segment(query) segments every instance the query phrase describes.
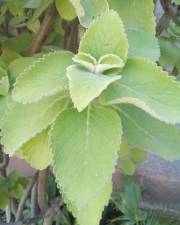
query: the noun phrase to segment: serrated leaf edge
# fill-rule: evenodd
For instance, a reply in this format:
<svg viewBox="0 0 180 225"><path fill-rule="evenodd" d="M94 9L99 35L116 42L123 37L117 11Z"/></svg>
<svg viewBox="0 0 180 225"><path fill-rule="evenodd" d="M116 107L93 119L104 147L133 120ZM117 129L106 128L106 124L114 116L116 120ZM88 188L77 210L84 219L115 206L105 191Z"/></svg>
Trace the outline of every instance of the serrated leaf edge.
<svg viewBox="0 0 180 225"><path fill-rule="evenodd" d="M13 156L18 150L30 140L35 137L35 136L39 134L53 124L53 123L59 115L59 114L65 110L68 104L68 100L66 100L66 104L64 105L64 109L57 114L57 116L48 124L37 131L33 133L31 134L33 135L29 136L29 139L25 141L24 141L20 144L19 145L16 149L14 149L13 153L8 153L7 151L7 153L9 156ZM6 149L3 141L3 126L2 124L2 129L1 133L2 137L1 139L1 143L4 147L4 151L6 154ZM4 120L5 122L8 116L8 114L13 108L12 106L9 111L5 113L5 114L3 118L2 123L3 124ZM53 102L53 106L57 101L62 100L66 98L66 96L61 96L61 97L57 99L57 100ZM52 105L51 103L47 108L46 110L48 110Z"/></svg>
<svg viewBox="0 0 180 225"><path fill-rule="evenodd" d="M69 76L67 71L66 74L68 78L69 82L69 90L70 96L72 100L72 102L74 106L74 108L75 108L79 111L77 112L81 112L87 107L88 107L89 104L93 102L94 99L98 98L105 89L107 89L108 86L113 83L116 82L116 81L121 79L123 77L120 75L114 76L114 80L111 81L113 82L108 83L105 87L99 94L95 95L93 99L90 101L88 105L82 108L83 107L79 107L73 99L74 99L72 92L72 80L70 76ZM72 67L74 67L74 65L72 65L68 67L67 70L68 71L68 69ZM101 75L105 76L106 75L100 74Z"/></svg>
<svg viewBox="0 0 180 225"><path fill-rule="evenodd" d="M107 105L118 104L124 103L128 103L133 104L147 112L152 116L158 119L163 122L167 123L168 124L175 124L178 122L175 120L170 120L160 117L162 116L158 114L151 109L144 101L137 98L131 97L122 97L122 98L115 100L110 101L106 104L103 105ZM137 58L130 59L128 60L132 60L137 59L142 61L142 63L144 62L149 64L154 65L157 70L158 71L160 72L160 76L173 83L180 89L180 82L174 79L171 79L167 72L163 70L164 69L156 64L156 63L149 60L145 58L139 57L135 57ZM169 107L168 105L167 107Z"/></svg>
<svg viewBox="0 0 180 225"><path fill-rule="evenodd" d="M81 52L81 44L84 40L88 34L88 30L91 29L92 25L93 27L95 23L102 17L106 14L109 13L113 13L114 15L116 14L119 18L119 20L121 24L122 29L124 34L124 38L126 39L127 43L127 56L125 61L124 59L124 62L125 64L128 58L129 47L127 35L125 31L125 29L123 21L117 12L112 9L110 9L108 10L99 16L94 19L87 30L86 31L82 37L80 42L78 52ZM103 55L100 57L101 58Z"/></svg>
<svg viewBox="0 0 180 225"><path fill-rule="evenodd" d="M158 59L157 62L159 60L160 56L160 47L158 39L155 35L154 33L150 33L150 34L154 35L155 39L156 39L156 43L159 54L158 55ZM146 33L148 33L147 31L141 30L131 29L127 29L127 31L132 31L136 33L139 33L139 31ZM130 56L128 53L128 59L140 58L144 58L142 57L134 56ZM147 58L147 60L151 61L152 63L155 62ZM144 59L146 59L145 56Z"/></svg>
<svg viewBox="0 0 180 225"><path fill-rule="evenodd" d="M12 92L12 96L14 100L22 104L27 104L36 103L42 99L44 97L52 96L58 93L59 92L68 90L68 85L63 87L58 87L56 88L52 91L50 91L44 94L40 95L35 99L30 101L20 100L19 99L15 97L15 93L16 85L17 87L19 82L25 75L25 74L33 68L35 68L37 64L41 63L47 58L51 56L56 55L63 53L71 53L73 57L73 54L71 52L67 51L53 51L45 54L41 57L34 60L33 63L26 68L21 72L17 78L15 83L14 84Z"/></svg>
<svg viewBox="0 0 180 225"><path fill-rule="evenodd" d="M8 76L3 76L0 80L0 88L3 86L6 81L8 82L8 86L9 85L9 81ZM8 89L6 93L7 94L0 94L0 96L7 96L8 94ZM7 79L7 80L6 80L6 79Z"/></svg>
<svg viewBox="0 0 180 225"><path fill-rule="evenodd" d="M54 127L57 120L61 113L60 113L56 119L52 124L49 131L49 139L48 144L49 142L49 148L52 154L52 163L53 173L55 176L55 180L58 188L61 194L67 196L63 186L61 184L61 180L58 175L57 177L55 161L54 159L55 157L53 153L52 146L51 138ZM91 200L89 200L86 204L87 204L92 200L96 200L95 199L103 188L106 186L111 179L111 183L112 181L112 177L115 170L116 165L119 157L119 151L118 149L115 153L116 162L115 163L112 167L112 171L113 171L110 177L107 177L107 178L103 185L95 192L93 196L91 196ZM118 113L118 115L120 123L121 132L120 141L120 145L122 140L123 134L123 129L121 119L119 115ZM76 202L73 200L69 200L68 198L68 201L72 203L77 210L78 210L82 209L80 208L85 206L84 205L80 207L78 207L76 206ZM100 106L95 106L100 108L104 108L106 107ZM117 112L116 110L109 108L110 109L113 111ZM68 202L64 202L67 204L68 206ZM75 107L70 107L72 108L67 108L70 109Z"/></svg>
<svg viewBox="0 0 180 225"><path fill-rule="evenodd" d="M40 168L35 168L31 160L29 161L26 160L27 157L23 155L25 154L23 154L20 156L16 154L16 157L22 159L23 159L33 168L40 170L44 170L45 169L52 164L52 163L45 167L40 167L42 168L38 167ZM36 137L36 135L37 135L46 130L46 129L50 129L51 125L50 126L45 129L44 129L40 132L35 135L35 136L30 139L20 147L18 150L25 145L26 145L26 143L29 143L27 142ZM51 152L49 148L49 144L48 143L48 148L49 152ZM49 143L49 138L48 141Z"/></svg>

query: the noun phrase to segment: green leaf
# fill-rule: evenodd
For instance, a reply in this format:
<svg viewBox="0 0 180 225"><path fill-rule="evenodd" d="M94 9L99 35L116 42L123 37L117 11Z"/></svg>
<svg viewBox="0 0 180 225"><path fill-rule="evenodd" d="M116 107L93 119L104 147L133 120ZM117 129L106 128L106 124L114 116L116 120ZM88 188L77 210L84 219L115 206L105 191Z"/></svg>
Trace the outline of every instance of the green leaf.
<svg viewBox="0 0 180 225"><path fill-rule="evenodd" d="M71 0L70 1L74 7L79 18L80 22L83 26L87 28L96 17L107 11L108 11L108 5L107 0Z"/></svg>
<svg viewBox="0 0 180 225"><path fill-rule="evenodd" d="M7 6L10 12L13 16L18 16L16 15L20 16L23 16L24 12L24 1L19 1L21 0L16 1L11 0L7 1Z"/></svg>
<svg viewBox="0 0 180 225"><path fill-rule="evenodd" d="M9 89L9 81L8 76L6 70L1 67L0 68L0 95L5 96L7 96Z"/></svg>
<svg viewBox="0 0 180 225"><path fill-rule="evenodd" d="M101 94L111 83L116 81L120 79L122 77L120 76L111 76L113 77L103 75L101 74L97 74L90 72L86 70L82 67L78 65L73 65L67 68L67 75L69 80L70 94L75 107L77 108L79 112L85 109L89 104L91 102Z"/></svg>
<svg viewBox="0 0 180 225"><path fill-rule="evenodd" d="M40 26L40 22L39 18L45 11L53 2L53 0L37 0L36 5L37 3L37 7L35 6L32 8L36 8L34 12L32 17L28 20L27 24L26 24L28 28L29 29L34 32L36 33L39 30ZM29 3L33 6L34 2L33 0ZM30 5L26 8L30 8L31 5Z"/></svg>
<svg viewBox="0 0 180 225"><path fill-rule="evenodd" d="M160 46L161 54L159 62L160 62L160 65L166 68L167 68L171 66L175 66L180 69L180 56L179 51L180 53L180 47L176 44L172 42L172 41L165 38L159 38L159 42Z"/></svg>
<svg viewBox="0 0 180 225"><path fill-rule="evenodd" d="M123 128L123 133L126 138L130 144L147 151L163 157L168 160L176 160L180 159L180 129L173 125L163 123L156 119L155 119L148 114L141 110L131 105L122 105L119 107L120 111L120 116L122 120Z"/></svg>
<svg viewBox="0 0 180 225"><path fill-rule="evenodd" d="M37 20L42 14L53 2L53 0L41 0L40 4L39 5L36 9L31 19L33 21ZM37 3L40 1L38 0L37 0L38 2Z"/></svg>
<svg viewBox="0 0 180 225"><path fill-rule="evenodd" d="M76 16L76 12L73 6L69 0L57 0L55 1L57 10L61 17L66 20L71 20L75 18Z"/></svg>
<svg viewBox="0 0 180 225"><path fill-rule="evenodd" d="M99 225L100 220L102 216L102 211L103 213L104 208L108 203L112 190L112 183L110 180L107 185L101 190L97 197L92 199L85 207L80 210L74 209L72 209L72 212L77 221L77 224L82 225Z"/></svg>
<svg viewBox="0 0 180 225"><path fill-rule="evenodd" d="M72 62L72 55L70 52L60 51L55 52L44 55L42 58L35 60L33 64L26 68L18 78L15 85L15 89L13 91L13 96L16 101L23 103L27 103L36 102L45 96L50 96L62 91L67 90L67 86L66 69Z"/></svg>
<svg viewBox="0 0 180 225"><path fill-rule="evenodd" d="M31 166L32 167L36 169L41 170L45 169L47 166L51 165L52 161L52 155L49 149L48 138L48 129L47 129L42 132L34 137L21 147L21 149L15 154L20 158L25 159Z"/></svg>
<svg viewBox="0 0 180 225"><path fill-rule="evenodd" d="M80 52L78 54L73 57L73 61L79 64L84 67L91 72L99 74L100 73L110 72L113 70L111 69L116 69L118 73L124 67L124 63L122 59L116 55L112 54L107 54L101 57L98 61L93 57L89 54L88 54ZM114 71L113 73L115 73Z"/></svg>
<svg viewBox="0 0 180 225"><path fill-rule="evenodd" d="M29 20L26 24L27 28L31 31L35 33L37 33L40 28L40 20L38 19L33 19Z"/></svg>
<svg viewBox="0 0 180 225"><path fill-rule="evenodd" d="M14 83L18 76L28 67L33 64L34 61L39 58L43 56L42 55L41 53L39 54L33 55L33 57L22 57L17 59L13 61L8 65L8 69L9 77L11 83Z"/></svg>
<svg viewBox="0 0 180 225"><path fill-rule="evenodd" d="M2 123L4 116L7 106L7 97L1 96L0 97L0 130L2 126Z"/></svg>
<svg viewBox="0 0 180 225"><path fill-rule="evenodd" d="M10 63L14 60L21 57L18 53L6 47L2 47L2 53L0 57L1 62L2 60L6 65L10 65L8 64Z"/></svg>
<svg viewBox="0 0 180 225"><path fill-rule="evenodd" d="M14 187L9 189L8 191L10 196L15 198L18 199L22 196L23 192L23 188L22 185L18 184L14 184L16 185Z"/></svg>
<svg viewBox="0 0 180 225"><path fill-rule="evenodd" d="M121 133L121 122L116 112L110 109L98 107L88 107L88 109L80 113L79 113L74 109L69 109L63 112L58 118L55 123L51 133L51 146L53 155L54 169L57 181L60 188L70 202L78 209L85 207L90 201L98 195L104 186L108 183L111 178L117 158L117 153L120 147Z"/></svg>
<svg viewBox="0 0 180 225"><path fill-rule="evenodd" d="M125 221L129 221L129 224L136 224L138 220L139 221L145 221L147 217L147 212L144 211L140 209L140 202L142 198L141 190L140 186L134 183L131 183L131 184L125 187L125 191L121 193L120 194L121 198L120 201L122 201L118 205L121 211L125 216Z"/></svg>
<svg viewBox="0 0 180 225"><path fill-rule="evenodd" d="M45 98L37 103L30 104L26 105L13 102L7 111L6 115L3 121L2 128L2 141L4 148L5 153L12 155L24 144L32 138L43 130L47 128L65 108L67 104L67 99L62 96L56 95L57 96L49 97Z"/></svg>
<svg viewBox="0 0 180 225"><path fill-rule="evenodd" d="M86 32L84 36L81 41L79 51L90 54L98 60L103 56L107 54L113 54L118 56L124 61L126 61L128 53L128 43L124 30L123 24L120 18L117 13L112 10L108 12L99 17L94 21Z"/></svg>
<svg viewBox="0 0 180 225"><path fill-rule="evenodd" d="M110 104L127 103L134 104L160 120L170 123L180 122L180 104L178 104L180 97L180 87L179 83L170 78L167 73L155 64L149 61L144 59L139 58L137 59L129 59L124 69L121 73L122 79L109 86L107 90L102 94L102 103L112 105Z"/></svg>
<svg viewBox="0 0 180 225"><path fill-rule="evenodd" d="M32 35L27 33L22 33L24 34L21 34L15 37L9 38L3 42L3 46L12 50L19 53L26 54L27 54L27 51L32 41Z"/></svg>
<svg viewBox="0 0 180 225"><path fill-rule="evenodd" d="M160 51L157 38L152 34L148 32L146 32L139 30L128 30L126 31L127 35L129 44L129 57L139 57L146 58L152 61L158 61L158 60L160 56Z"/></svg>
<svg viewBox="0 0 180 225"><path fill-rule="evenodd" d="M25 8L38 8L40 5L42 1L43 0L28 0L27 5L26 3Z"/></svg>
<svg viewBox="0 0 180 225"><path fill-rule="evenodd" d="M178 5L180 5L180 0L174 0L174 2Z"/></svg>
<svg viewBox="0 0 180 225"><path fill-rule="evenodd" d="M134 162L133 164L132 160L128 159L122 159L120 163L121 168L123 173L125 173L127 175L132 176L135 172L136 168Z"/></svg>
<svg viewBox="0 0 180 225"><path fill-rule="evenodd" d="M8 195L4 193L0 193L0 209L5 209L5 208L7 205L9 201L9 199Z"/></svg>
<svg viewBox="0 0 180 225"><path fill-rule="evenodd" d="M77 63L84 67L88 70L90 71L94 71L94 66L95 66L97 62L96 59L89 54L83 53L84 52L79 52L78 54L74 56L72 60L76 63Z"/></svg>
<svg viewBox="0 0 180 225"><path fill-rule="evenodd" d="M103 56L99 59L98 63L99 65L98 64L99 68L98 71L103 72L110 69L114 69L115 68L120 69L124 67L124 63L122 59L116 55L112 54L107 54Z"/></svg>
<svg viewBox="0 0 180 225"><path fill-rule="evenodd" d="M141 30L155 34L155 18L153 12L154 11L154 7L153 0L146 0L142 1L138 0L109 0L109 2L110 8L111 8L117 11L122 19L125 25L126 29L130 29Z"/></svg>
<svg viewBox="0 0 180 225"><path fill-rule="evenodd" d="M131 151L129 146L127 140L123 140L120 147L119 156L121 158L125 158L129 157L129 155Z"/></svg>
<svg viewBox="0 0 180 225"><path fill-rule="evenodd" d="M145 158L145 151L141 150L143 149L136 148L132 148L134 149L131 149L130 153L130 157L132 161L136 164L138 164L144 162Z"/></svg>
<svg viewBox="0 0 180 225"><path fill-rule="evenodd" d="M23 176L22 175L21 172L17 170L14 170L9 173L7 178L12 181L15 182L17 182L19 177Z"/></svg>

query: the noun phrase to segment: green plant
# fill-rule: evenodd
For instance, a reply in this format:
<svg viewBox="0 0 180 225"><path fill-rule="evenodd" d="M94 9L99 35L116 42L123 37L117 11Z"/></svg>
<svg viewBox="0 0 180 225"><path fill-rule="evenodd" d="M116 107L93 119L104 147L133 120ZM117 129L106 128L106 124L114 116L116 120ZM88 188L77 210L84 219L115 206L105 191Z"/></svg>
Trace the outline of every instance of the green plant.
<svg viewBox="0 0 180 225"><path fill-rule="evenodd" d="M115 205L116 209L120 211L123 215L111 220L108 225L116 224L120 224L119 223L123 225L178 225L180 221L170 219L168 218L163 218L158 215L154 214L152 214L144 210L142 210L140 204L142 200L142 191L140 185L139 185L135 183L131 183L127 185L126 184L124 191L113 193L111 200L111 202Z"/></svg>
<svg viewBox="0 0 180 225"><path fill-rule="evenodd" d="M4 209L8 203L11 197L18 199L20 198L23 192L23 191L27 184L28 179L24 177L17 171L13 171L7 176L8 177L0 176L0 201L0 209Z"/></svg>
<svg viewBox="0 0 180 225"><path fill-rule="evenodd" d="M109 0L109 5L106 0L96 1L56 1L56 6L62 17L72 19L76 14L82 26L88 28L81 38L79 49L77 54L54 47L49 53L37 55L28 58L19 56L21 52L8 54L6 47L0 59L6 64L2 64L0 86L0 110L1 116L0 125L2 132L2 143L4 147L4 152L11 156L15 154L19 157L24 159L33 167L41 170L52 164L60 191L68 208L76 218L78 224L98 225L100 220L102 212L109 199L112 189L111 179L120 149L122 133L129 144L137 148L160 155L169 160L180 159L180 131L175 124L180 122L180 84L173 79L155 63L160 57L158 42L155 36L155 19L153 15L153 0L148 0L141 2L137 0L133 3L129 0ZM33 31L37 29L40 16L52 1L43 1L47 3L40 5L40 1L30 1L21 8L17 7L17 14L23 14L27 12L24 8L33 7L37 8L32 16L22 25ZM71 10L67 10L67 4L71 6ZM12 12L11 7L7 9ZM133 150L136 156L137 151Z"/></svg>

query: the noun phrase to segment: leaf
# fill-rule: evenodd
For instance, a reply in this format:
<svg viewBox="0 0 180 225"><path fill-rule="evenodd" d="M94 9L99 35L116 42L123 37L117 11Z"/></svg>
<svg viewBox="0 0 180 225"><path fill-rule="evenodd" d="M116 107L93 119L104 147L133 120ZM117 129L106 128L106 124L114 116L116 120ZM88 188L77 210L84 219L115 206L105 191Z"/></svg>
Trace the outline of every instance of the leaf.
<svg viewBox="0 0 180 225"><path fill-rule="evenodd" d="M17 170L14 170L9 173L7 178L9 179L7 180L10 180L14 182L17 182L19 177L23 176L22 175L21 172Z"/></svg>
<svg viewBox="0 0 180 225"><path fill-rule="evenodd" d="M131 151L131 150L128 144L127 140L123 140L120 147L119 156L121 158L125 158L129 157L129 155Z"/></svg>
<svg viewBox="0 0 180 225"><path fill-rule="evenodd" d="M101 56L108 54L113 54L118 56L124 61L126 61L128 53L128 43L124 30L123 24L120 18L117 13L112 10L108 12L99 17L94 21L86 32L84 36L81 41L79 51L90 54L91 55L97 59L95 60L99 60Z"/></svg>
<svg viewBox="0 0 180 225"><path fill-rule="evenodd" d="M26 24L28 28L29 29L34 32L37 33L38 29L39 31L40 26L40 22L39 18L45 11L53 2L53 0L43 0L39 1L39 0L37 2L37 7L34 8L36 8L34 12L32 17L28 20L27 24ZM33 2L32 3L33 5Z"/></svg>
<svg viewBox="0 0 180 225"><path fill-rule="evenodd" d="M110 9L111 8L117 11L122 19L125 25L126 29L142 30L148 32L155 34L155 18L153 13L154 9L154 7L153 0L146 0L142 1L138 0L125 0L127 1L121 0L109 0Z"/></svg>
<svg viewBox="0 0 180 225"><path fill-rule="evenodd" d="M32 35L27 33L22 33L24 34L21 34L15 37L9 38L5 41L3 42L3 46L12 50L19 53L26 54L30 44L31 44L32 40Z"/></svg>
<svg viewBox="0 0 180 225"><path fill-rule="evenodd" d="M55 1L57 10L61 17L66 20L71 20L75 18L76 16L76 12L74 8L69 0L57 0Z"/></svg>
<svg viewBox="0 0 180 225"><path fill-rule="evenodd" d="M21 104L14 102L8 109L2 125L2 141L4 148L5 153L12 155L24 144L36 135L53 123L56 118L65 108L67 104L67 100L62 96L56 95L57 96L49 97L45 98L37 103L26 105Z"/></svg>
<svg viewBox="0 0 180 225"><path fill-rule="evenodd" d="M93 57L89 54L83 53L84 52L79 52L78 54L73 57L73 61L79 64L91 72L99 74L101 73L111 72L112 69L116 69L118 73L124 67L124 63L121 58L116 55L112 54L107 54L101 57L98 61ZM114 70L113 73L114 74L115 74Z"/></svg>
<svg viewBox="0 0 180 225"><path fill-rule="evenodd" d="M179 83L170 78L167 73L155 64L149 61L144 59L139 58L137 59L129 59L124 69L121 73L122 79L109 86L107 90L102 94L102 103L107 105L123 103L128 103L133 104L141 108L153 116L165 122L169 123L173 123L180 122L180 105L178 104L180 97L180 87Z"/></svg>
<svg viewBox="0 0 180 225"><path fill-rule="evenodd" d="M31 31L35 33L37 33L40 28L40 20L38 19L30 19L26 24L27 28Z"/></svg>
<svg viewBox="0 0 180 225"><path fill-rule="evenodd" d="M9 89L9 83L8 76L6 70L1 67L0 68L0 95L5 96L7 96Z"/></svg>
<svg viewBox="0 0 180 225"><path fill-rule="evenodd" d="M21 57L18 53L12 50L7 48L8 47L2 47L2 53L0 57L1 62L2 60L6 65L10 65L8 64L10 63L14 60Z"/></svg>
<svg viewBox="0 0 180 225"><path fill-rule="evenodd" d="M25 8L38 8L40 5L42 1L43 0L28 0L27 5L26 3Z"/></svg>
<svg viewBox="0 0 180 225"><path fill-rule="evenodd" d="M23 192L23 188L22 185L18 184L14 184L16 185L14 187L9 189L8 192L9 190L9 194L10 196L15 198L18 199L22 196Z"/></svg>
<svg viewBox="0 0 180 225"><path fill-rule="evenodd" d="M147 217L147 212L144 211L140 209L140 202L142 198L141 190L140 186L134 183L131 183L131 184L125 187L125 191L120 194L121 196L121 201L119 205L120 207L121 212L125 215L126 221L129 221L129 224L134 224L138 222L139 221L145 221L145 220Z"/></svg>
<svg viewBox="0 0 180 225"><path fill-rule="evenodd" d="M82 66L88 70L93 72L94 70L94 66L95 66L97 62L96 59L89 54L83 53L84 52L79 52L78 54L74 56L72 60L76 63L80 64Z"/></svg>
<svg viewBox="0 0 180 225"><path fill-rule="evenodd" d="M7 6L10 12L13 16L18 16L16 15L20 16L23 16L24 12L24 7L23 9L24 3L24 2L19 0L17 1L16 1L11 0L7 1Z"/></svg>
<svg viewBox="0 0 180 225"><path fill-rule="evenodd" d="M107 0L71 0L70 1L74 7L79 18L81 25L82 25L87 28L88 27L89 27L92 21L97 17L108 10L109 7L108 6Z"/></svg>
<svg viewBox="0 0 180 225"><path fill-rule="evenodd" d="M180 0L174 0L174 2L178 5L180 5Z"/></svg>
<svg viewBox="0 0 180 225"><path fill-rule="evenodd" d="M154 35L150 33L139 30L127 30L126 32L127 34L129 46L129 56L130 58L135 57L139 57L146 58L152 61L158 61L158 60L160 56L160 51L158 43L158 41Z"/></svg>
<svg viewBox="0 0 180 225"><path fill-rule="evenodd" d="M124 67L124 63L122 59L116 55L112 54L107 54L103 56L99 59L97 67L96 71L97 70L98 72L102 72L102 73L106 71L107 70L113 69L117 69L119 70L123 68Z"/></svg>
<svg viewBox="0 0 180 225"><path fill-rule="evenodd" d="M107 185L104 187L103 188L97 197L93 199L92 200L89 204L80 210L75 209L71 211L75 217L77 221L77 224L82 225L99 225L99 224L104 208L108 203L112 190L112 183L110 180Z"/></svg>
<svg viewBox="0 0 180 225"><path fill-rule="evenodd" d="M32 167L36 169L41 170L45 169L47 166L51 165L52 161L52 155L49 149L48 138L48 129L45 130L31 139L25 144L21 147L21 149L15 154L20 158L25 159L31 166Z"/></svg>
<svg viewBox="0 0 180 225"><path fill-rule="evenodd" d="M62 193L64 193L69 201L79 210L87 205L94 198L96 198L104 186L108 183L111 178L117 158L117 153L120 146L121 132L122 134L120 120L115 111L106 108L94 107L87 107L89 108L81 113L79 113L74 109L68 109L59 116L55 123L51 133L51 146L53 155L54 169L57 181Z"/></svg>
<svg viewBox="0 0 180 225"><path fill-rule="evenodd" d="M67 79L65 75L66 73L66 69L72 62L72 55L70 52L62 51L59 51L51 53L45 55L41 58L35 60L33 64L28 67L22 73L18 78L15 85L15 89L13 91L13 98L17 101L23 103L27 103L36 102L45 96L49 96L64 91L67 87Z"/></svg>
<svg viewBox="0 0 180 225"><path fill-rule="evenodd" d="M34 21L38 19L42 14L53 2L53 0L41 0L40 4L36 9L32 17L31 16L31 20L35 20Z"/></svg>
<svg viewBox="0 0 180 225"><path fill-rule="evenodd" d="M1 96L0 97L0 128L1 130L2 122L6 109L7 105L7 97Z"/></svg>
<svg viewBox="0 0 180 225"><path fill-rule="evenodd" d="M9 78L11 83L14 83L17 78L28 66L32 65L35 60L43 56L42 55L41 53L37 54L32 56L34 57L22 57L15 60L11 62L8 66Z"/></svg>
<svg viewBox="0 0 180 225"><path fill-rule="evenodd" d="M120 116L122 120L123 130L124 135L128 140L129 144L145 150L154 154L159 155L163 157L168 160L176 160L180 159L180 130L176 126L164 123L152 117L148 114L141 110L131 105L122 105L119 107L120 111Z"/></svg>
<svg viewBox="0 0 180 225"><path fill-rule="evenodd" d="M131 148L130 156L131 160L136 164L138 164L144 162L145 158L145 152L141 149L137 148L133 148L132 150Z"/></svg>
<svg viewBox="0 0 180 225"><path fill-rule="evenodd" d="M171 41L167 39L163 38L159 38L160 49L161 51L161 56L159 61L161 66L167 68L171 66L175 66L180 69L180 56L179 51L180 53L180 47Z"/></svg>
<svg viewBox="0 0 180 225"><path fill-rule="evenodd" d="M91 102L101 94L103 90L105 90L111 83L116 81L120 79L122 77L120 76L111 76L113 77L103 75L101 74L96 74L92 73L77 65L73 65L67 68L67 74L69 81L70 94L75 107L77 108L79 112L83 111L89 104Z"/></svg>
<svg viewBox="0 0 180 225"><path fill-rule="evenodd" d="M8 195L4 193L0 193L0 209L5 209L5 208L7 205L9 201L9 199Z"/></svg>
<svg viewBox="0 0 180 225"><path fill-rule="evenodd" d="M125 173L127 175L132 176L135 172L136 168L134 163L129 159L123 159L122 161L121 159L120 165L123 173Z"/></svg>

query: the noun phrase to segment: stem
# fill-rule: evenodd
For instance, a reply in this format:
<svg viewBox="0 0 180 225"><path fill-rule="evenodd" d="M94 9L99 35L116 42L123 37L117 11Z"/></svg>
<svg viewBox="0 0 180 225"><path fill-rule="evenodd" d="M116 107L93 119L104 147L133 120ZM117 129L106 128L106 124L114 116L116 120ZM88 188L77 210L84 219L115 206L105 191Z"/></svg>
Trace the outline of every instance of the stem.
<svg viewBox="0 0 180 225"><path fill-rule="evenodd" d="M160 35L168 24L171 18L176 15L176 10L174 10L171 4L171 0L162 0L160 1L162 6L164 10L164 13L160 19L158 23L156 31L157 35Z"/></svg>
<svg viewBox="0 0 180 225"><path fill-rule="evenodd" d="M79 46L78 39L78 20L76 19L70 22L64 22L63 26L65 31L64 40L64 49L66 49L75 53L77 53L78 49L78 44Z"/></svg>
<svg viewBox="0 0 180 225"><path fill-rule="evenodd" d="M48 207L47 198L47 185L48 173L48 169L47 169L40 171L38 175L38 184L37 188L38 196L38 204L41 211L41 212L45 212L46 211Z"/></svg>
<svg viewBox="0 0 180 225"><path fill-rule="evenodd" d="M49 10L45 16L39 30L35 36L34 37L30 49L29 47L28 56L32 56L35 53L39 52L44 42L45 41L48 34L56 18L57 14L55 6L53 5Z"/></svg>
<svg viewBox="0 0 180 225"><path fill-rule="evenodd" d="M31 193L31 218L34 218L37 214L38 209L37 204L37 182L36 182L33 187ZM31 224L34 225L36 224Z"/></svg>
<svg viewBox="0 0 180 225"><path fill-rule="evenodd" d="M22 217L23 209L26 201L30 193L33 186L37 179L38 175L38 173L36 172L29 184L23 194L21 198L20 202L18 206L16 217L16 221L15 219L16 222L20 220Z"/></svg>
<svg viewBox="0 0 180 225"><path fill-rule="evenodd" d="M3 153L3 147L0 143L0 175L5 176L6 176L6 169L9 163L9 156Z"/></svg>
<svg viewBox="0 0 180 225"><path fill-rule="evenodd" d="M6 215L6 221L8 224L11 220L11 205L10 200L7 206L6 207L6 211L5 209Z"/></svg>
<svg viewBox="0 0 180 225"><path fill-rule="evenodd" d="M43 213L48 209L47 194L47 186L49 170L48 168L39 172L38 181L38 203L42 213ZM55 215L53 211L52 213L48 215L50 216L45 217L44 220L43 225L50 225L52 224L54 219L54 215Z"/></svg>
<svg viewBox="0 0 180 225"><path fill-rule="evenodd" d="M24 221L20 221L8 223L0 223L0 225L31 225L35 223L36 224L38 224L38 220L39 221L48 217L52 214L52 213L57 214L63 205L64 204L62 199L60 198L56 198L54 202L51 207L46 210L46 212L42 213L39 215L35 217Z"/></svg>

